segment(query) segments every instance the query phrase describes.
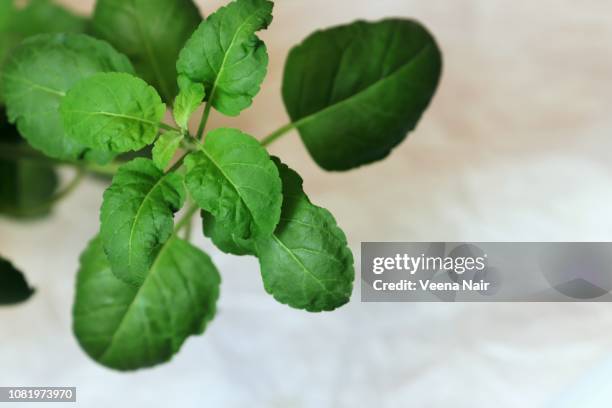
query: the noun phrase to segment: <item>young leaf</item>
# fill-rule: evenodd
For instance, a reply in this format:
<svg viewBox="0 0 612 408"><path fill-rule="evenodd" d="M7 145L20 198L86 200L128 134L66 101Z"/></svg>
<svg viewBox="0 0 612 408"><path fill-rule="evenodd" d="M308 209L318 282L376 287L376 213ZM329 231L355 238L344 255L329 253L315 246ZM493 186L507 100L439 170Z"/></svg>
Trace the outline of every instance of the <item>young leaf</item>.
<svg viewBox="0 0 612 408"><path fill-rule="evenodd" d="M138 158L122 166L113 179L112 185L105 191L101 212L101 229L100 234L109 261L116 276L127 283L142 284L160 249L173 233L173 216L184 204L184 190L181 176L175 173L164 174L150 159Z"/></svg>
<svg viewBox="0 0 612 408"><path fill-rule="evenodd" d="M209 133L199 151L190 154L185 161L187 169L185 184L197 204L215 217L218 222L222 222L226 228L231 230L234 243L242 247L257 236L268 236L273 232L279 220L282 200L281 183L276 167L263 147L252 137L234 129L218 129Z"/></svg>
<svg viewBox="0 0 612 408"><path fill-rule="evenodd" d="M191 82L190 80L183 76L178 76L178 82L180 91L174 102L173 111L174 119L181 129L185 131L188 129L188 122L190 117L201 104L205 96L204 85Z"/></svg>
<svg viewBox="0 0 612 408"><path fill-rule="evenodd" d="M314 33L290 52L285 69L283 87L283 98L290 117L314 160L323 168L329 170L346 170L382 159L414 129L433 96L438 84L442 63L440 51L430 33L416 21L393 19L375 23L359 22Z"/></svg>
<svg viewBox="0 0 612 408"><path fill-rule="evenodd" d="M28 285L22 273L15 268L10 262L0 257L0 305L10 305L20 303L30 298L35 291L35 290Z"/></svg>
<svg viewBox="0 0 612 408"><path fill-rule="evenodd" d="M46 215L49 209L40 205L52 197L58 185L57 175L52 165L25 158L10 157L3 158L0 150L0 213L16 217L35 217ZM0 142L18 148L24 144L14 127L5 121L4 113L0 111Z"/></svg>
<svg viewBox="0 0 612 408"><path fill-rule="evenodd" d="M2 89L7 107L7 113L10 121L17 124L19 131L33 147L54 158L65 160L73 160L85 157L101 162L110 160L113 156L106 153L92 152L90 148L65 134L60 113L58 108L67 91L76 83L99 72L132 72L132 68L127 58L118 53L106 43L81 34L43 34L25 40L13 53L4 68L2 78Z"/></svg>
<svg viewBox="0 0 612 408"><path fill-rule="evenodd" d="M273 236L260 238L256 242L256 251L259 258L264 285L267 292L273 295L276 300L289 306L313 312L333 310L347 303L351 296L354 277L353 255L347 245L346 237L331 214L326 209L313 205L302 190L302 180L299 175L275 158L275 162L278 166L283 185L283 194L284 198L281 219Z"/></svg>
<svg viewBox="0 0 612 408"><path fill-rule="evenodd" d="M161 135L156 142L152 150L152 157L153 161L158 168L163 171L168 165L174 156L183 138L183 135L175 131L168 131Z"/></svg>
<svg viewBox="0 0 612 408"><path fill-rule="evenodd" d="M267 0L235 0L208 17L198 28L188 41L180 54L177 64L178 73L187 77L193 82L204 84L208 101L219 111L227 115L235 116L250 105L253 98L258 92L267 70L268 58L265 45L254 33L267 27L271 23L273 3Z"/></svg>
<svg viewBox="0 0 612 408"><path fill-rule="evenodd" d="M206 254L179 238L173 237L167 241L159 252L144 280L137 287L126 284L114 276L102 248L102 241L98 238L93 240L81 257L76 288L76 297L73 310L74 319L73 330L81 346L90 357L108 367L120 370L132 370L151 366L170 360L179 350L187 337L203 333L207 324L214 316L219 293L220 277L210 258Z"/></svg>
<svg viewBox="0 0 612 408"><path fill-rule="evenodd" d="M192 0L97 0L93 18L93 28L97 35L109 42L133 61L137 72L147 82L154 85L166 102L171 103L177 92L176 85L176 60L180 50L201 21L200 13Z"/></svg>
<svg viewBox="0 0 612 408"><path fill-rule="evenodd" d="M153 142L156 137L166 109L155 89L141 79L126 73L100 73L79 82L70 89L61 103L60 109L66 133L73 139L91 148L104 152L120 153L139 150Z"/></svg>

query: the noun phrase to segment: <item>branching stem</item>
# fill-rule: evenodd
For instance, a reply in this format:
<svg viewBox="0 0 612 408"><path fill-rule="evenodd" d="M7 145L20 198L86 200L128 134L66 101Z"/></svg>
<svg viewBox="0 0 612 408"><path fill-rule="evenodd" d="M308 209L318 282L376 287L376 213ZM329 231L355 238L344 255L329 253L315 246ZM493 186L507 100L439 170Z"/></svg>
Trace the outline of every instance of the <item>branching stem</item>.
<svg viewBox="0 0 612 408"><path fill-rule="evenodd" d="M105 165L73 161L55 159L48 157L25 144L16 144L0 143L0 159L7 161L30 160L51 165L64 166L69 166L89 172L102 175L114 175L123 162L116 161Z"/></svg>
<svg viewBox="0 0 612 408"><path fill-rule="evenodd" d="M190 241L192 233L192 229L193 221L192 223L190 218L190 222L187 223L184 229L185 231L184 235L184 239L187 241Z"/></svg>
<svg viewBox="0 0 612 408"><path fill-rule="evenodd" d="M163 129L169 131L176 131L180 133L181 133L181 130L178 128L164 123L160 123L159 126L160 129Z"/></svg>
<svg viewBox="0 0 612 408"><path fill-rule="evenodd" d="M10 210L9 208L8 212L18 216L27 216L39 214L51 209L54 205L70 195L79 185L83 180L86 174L85 170L81 168L77 168L76 173L72 180L62 189L53 194L48 200L35 206L24 208L17 208Z"/></svg>
<svg viewBox="0 0 612 408"><path fill-rule="evenodd" d="M289 123L279 128L261 140L260 142L262 146L267 146L288 132L296 127L296 123Z"/></svg>
<svg viewBox="0 0 612 408"><path fill-rule="evenodd" d="M210 101L206 103L204 110L198 129L196 137L196 139L202 141L203 139L204 132L209 118L212 106L211 102Z"/></svg>
<svg viewBox="0 0 612 408"><path fill-rule="evenodd" d="M192 217L199 211L199 207L196 204L192 203L188 208L184 214L179 220L176 224L175 228L174 230L175 234L179 233L181 230L191 224Z"/></svg>
<svg viewBox="0 0 612 408"><path fill-rule="evenodd" d="M63 189L55 194L46 202L39 206L23 210L19 210L19 214L25 215L42 211L60 201L74 191L84 177L87 172L103 175L114 175L123 163L115 161L106 165L100 165L89 163L58 160L50 158L24 144L14 144L0 143L0 159L16 161L22 159L48 163L52 165L62 165L71 166L76 169L76 174L73 180ZM213 106L208 102L205 107L195 139L195 143L184 143L182 147L186 148L186 152L168 169L166 173L179 169L182 165L186 156L192 151L198 148L199 143L202 139ZM197 205L191 204L180 220L176 223L175 234L186 228L185 238L189 239L191 232L191 223L193 216L200 210ZM300 123L288 123L273 132L261 140L261 145L266 147L296 127ZM162 123L159 128L170 131L181 131L175 127Z"/></svg>
<svg viewBox="0 0 612 408"><path fill-rule="evenodd" d="M10 161L17 161L22 159L26 159L41 162L46 162L52 164L62 164L63 162L50 158L24 144L0 143L0 159Z"/></svg>
<svg viewBox="0 0 612 408"><path fill-rule="evenodd" d="M175 226L175 233L179 233L183 228L187 228L185 236L188 241L191 234L190 227L191 229L191 219L199 209L198 205L192 204ZM262 146L267 146L297 126L295 123L290 123L281 127L260 141ZM201 121L196 140L201 140L201 136L205 128L210 110L210 104L207 104ZM178 169L182 164L185 157L189 152L188 150L172 167L168 172ZM196 148L198 143L196 141Z"/></svg>
<svg viewBox="0 0 612 408"><path fill-rule="evenodd" d="M75 175L71 181L61 190L52 196L48 202L43 204L49 206L49 207L65 198L75 191L80 184L83 180L87 172L82 168L78 168Z"/></svg>

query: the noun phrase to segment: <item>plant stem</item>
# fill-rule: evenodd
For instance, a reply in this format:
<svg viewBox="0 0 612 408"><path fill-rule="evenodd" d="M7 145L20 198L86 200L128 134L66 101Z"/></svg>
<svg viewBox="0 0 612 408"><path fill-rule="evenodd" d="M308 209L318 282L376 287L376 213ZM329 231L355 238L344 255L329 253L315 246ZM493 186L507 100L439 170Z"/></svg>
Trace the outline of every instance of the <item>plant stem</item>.
<svg viewBox="0 0 612 408"><path fill-rule="evenodd" d="M55 203L60 201L72 193L79 185L83 180L85 176L86 172L83 168L78 168L74 177L69 184L67 184L65 188L59 191L49 200L48 205L52 205Z"/></svg>
<svg viewBox="0 0 612 408"><path fill-rule="evenodd" d="M196 137L196 139L201 141L203 138L204 133L209 117L212 106L211 102L210 101L206 103L204 110L198 129Z"/></svg>
<svg viewBox="0 0 612 408"><path fill-rule="evenodd" d="M162 129L172 131L176 131L180 133L181 131L181 130L177 128L170 125L164 123L160 123L159 126Z"/></svg>
<svg viewBox="0 0 612 408"><path fill-rule="evenodd" d="M9 210L9 212L17 216L25 216L38 214L49 209L75 191L84 178L85 174L85 170L81 168L77 168L74 178L62 189L53 194L47 201L32 207Z"/></svg>
<svg viewBox="0 0 612 408"><path fill-rule="evenodd" d="M199 210L199 207L195 204L191 204L186 211L179 221L177 222L174 230L175 234L179 232L184 228L190 225L191 223L191 219L195 213Z"/></svg>
<svg viewBox="0 0 612 408"><path fill-rule="evenodd" d="M69 166L89 172L104 175L114 175L122 163L117 161L104 165L55 159L46 156L25 144L14 144L0 143L0 159L10 161L28 160L40 162L58 166Z"/></svg>
<svg viewBox="0 0 612 408"><path fill-rule="evenodd" d="M196 143L192 142L189 138L188 140L183 139L181 142L181 147L185 150L190 151L194 151L198 149L198 146L195 144L199 142L195 141Z"/></svg>
<svg viewBox="0 0 612 408"><path fill-rule="evenodd" d="M86 171L100 175L111 176L115 175L123 163L115 161L110 163L106 165L100 165L93 163L73 164L75 167L86 170Z"/></svg>
<svg viewBox="0 0 612 408"><path fill-rule="evenodd" d="M192 224L191 219L190 217L190 222L187 223L185 229L184 239L187 241L190 241L192 233Z"/></svg>
<svg viewBox="0 0 612 408"><path fill-rule="evenodd" d="M184 227L186 230L185 239L189 240L191 233L191 220L193 216L199 209L198 205L192 204L175 226L175 233L180 232ZM263 146L267 146L286 133L296 127L296 123L290 123L278 129L266 137L260 142ZM198 136L196 140L199 140L205 128L210 110L210 104L207 104L198 131ZM189 152L188 150L168 171L169 172L174 171L182 165L184 159Z"/></svg>
<svg viewBox="0 0 612 408"><path fill-rule="evenodd" d="M167 174L179 169L182 165L186 156L192 151L188 150L187 151L183 153L181 157L169 168L164 172Z"/></svg>
<svg viewBox="0 0 612 408"><path fill-rule="evenodd" d="M288 123L273 132L261 140L260 142L262 146L266 146L270 144L291 130L296 127L297 123Z"/></svg>
<svg viewBox="0 0 612 408"><path fill-rule="evenodd" d="M191 204L181 218L176 224L174 231L177 235L182 229L186 229L185 235L185 239L189 241L191 234L191 219L199 209L198 205ZM297 127L299 122L294 123L289 123L281 127L260 141L262 146L267 146L291 130ZM211 108L210 102L208 103L205 108L199 127L197 135L196 142L201 139L207 123ZM186 156L189 152L189 150L166 172L168 173L177 169L181 166Z"/></svg>
<svg viewBox="0 0 612 408"><path fill-rule="evenodd" d="M20 144L0 143L0 158L4 160L12 161L16 161L22 159L26 159L44 162L47 162L51 164L58 164L58 160L53 159L46 156L24 144Z"/></svg>

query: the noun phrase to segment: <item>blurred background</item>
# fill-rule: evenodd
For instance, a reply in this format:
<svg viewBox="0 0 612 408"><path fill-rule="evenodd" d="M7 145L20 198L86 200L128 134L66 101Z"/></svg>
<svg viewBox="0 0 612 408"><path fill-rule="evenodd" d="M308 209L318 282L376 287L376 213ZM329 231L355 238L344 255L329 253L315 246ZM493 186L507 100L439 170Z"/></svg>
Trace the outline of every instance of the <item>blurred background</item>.
<svg viewBox="0 0 612 408"><path fill-rule="evenodd" d="M191 337L170 364L124 375L101 367L83 354L71 332L71 308L79 253L98 229L98 212L105 184L93 178L55 209L52 217L25 223L0 217L0 248L26 275L39 292L28 302L15 308L0 308L0 386L77 386L78 406L277 407L500 407L610 407L612 396L607 386L612 372L612 307L606 304L459 304L361 303L358 279L351 303L333 313L310 314L280 305L264 292L256 259L223 255L198 233L195 241L210 253L223 276L219 313L203 337ZM325 173L313 163L296 133L288 134L270 148L303 176L307 193L316 204L329 208L347 235L358 262L361 241L612 241L612 114L612 3L601 0L514 0L378 0L278 0L272 26L260 35L270 50L270 71L252 108L235 120L213 113L210 126L236 126L260 138L288 121L280 95L283 65L289 49L317 29L361 19L375 20L388 16L414 17L424 23L436 37L446 59L439 91L415 132L384 161L346 173ZM90 14L94 1L58 0L80 14ZM197 1L203 14L208 15L225 1Z"/></svg>

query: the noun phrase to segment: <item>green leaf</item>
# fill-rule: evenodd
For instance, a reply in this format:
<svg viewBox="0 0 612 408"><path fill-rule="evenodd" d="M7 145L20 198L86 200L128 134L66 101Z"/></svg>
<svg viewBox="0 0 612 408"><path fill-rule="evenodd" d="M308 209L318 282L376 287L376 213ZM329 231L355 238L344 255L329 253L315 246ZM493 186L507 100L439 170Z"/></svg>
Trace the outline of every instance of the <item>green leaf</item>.
<svg viewBox="0 0 612 408"><path fill-rule="evenodd" d="M17 45L20 40L19 36L11 32L11 21L15 18L16 10L13 3L13 0L0 0L0 67L1 69L10 51ZM1 90L2 84L0 77L0 105L2 105L4 101L3 95Z"/></svg>
<svg viewBox="0 0 612 408"><path fill-rule="evenodd" d="M204 86L201 84L192 83L190 80L183 76L178 76L178 82L180 91L174 103L173 110L174 119L182 130L187 131L190 117L201 104L205 96Z"/></svg>
<svg viewBox="0 0 612 408"><path fill-rule="evenodd" d="M110 368L121 370L132 370L151 366L170 360L179 350L188 336L202 334L214 316L219 293L220 277L210 258L206 254L179 238L173 237L164 244L142 283L135 287L124 283L115 277L106 258L99 238L94 239L82 255L77 279L73 329L82 349L96 361Z"/></svg>
<svg viewBox="0 0 612 408"><path fill-rule="evenodd" d="M204 84L208 101L219 111L227 115L235 116L252 104L253 97L259 92L260 86L267 72L268 57L265 45L254 33L267 27L271 23L273 3L267 0L236 0L209 16L198 28L188 41L180 54L177 64L178 73L187 77L193 82Z"/></svg>
<svg viewBox="0 0 612 408"><path fill-rule="evenodd" d="M49 0L30 0L24 8L18 10L10 20L10 32L18 34L23 38L42 33L81 33L85 31L87 22L85 18L78 16Z"/></svg>
<svg viewBox="0 0 612 408"><path fill-rule="evenodd" d="M431 100L438 85L442 64L441 54L431 34L420 24L411 20L392 19L375 23L359 22L314 33L301 44L291 50L284 69L283 98L290 117L314 160L325 170L346 170L382 159L414 129Z"/></svg>
<svg viewBox="0 0 612 408"><path fill-rule="evenodd" d="M14 18L14 14L16 11L13 0L0 0L0 32L4 33L4 32L8 31L8 28L12 19Z"/></svg>
<svg viewBox="0 0 612 408"><path fill-rule="evenodd" d="M104 152L122 153L139 150L153 142L157 135L160 123L164 116L166 108L156 90L141 79L126 73L100 73L80 81L68 91L60 106L64 128L70 137L88 147Z"/></svg>
<svg viewBox="0 0 612 408"><path fill-rule="evenodd" d="M281 182L276 167L265 150L254 138L235 129L218 129L209 133L198 151L187 156L185 162L187 169L185 183L191 195L199 207L210 213L227 228L231 230L234 243L241 247L248 246L250 241L257 236L271 235L279 220L282 201Z"/></svg>
<svg viewBox="0 0 612 408"><path fill-rule="evenodd" d="M254 250L254 245L239 239L240 244L235 242L232 229L223 223L218 223L213 215L206 211L202 210L201 213L203 229L204 235L210 238L218 249L226 253L240 256L245 255L255 255Z"/></svg>
<svg viewBox="0 0 612 408"><path fill-rule="evenodd" d="M93 21L93 28L98 36L108 41L120 51L126 54L133 62L139 75L145 80L156 87L166 102L171 103L177 93L176 82L176 61L180 50L201 21L200 13L192 0L97 0Z"/></svg>
<svg viewBox="0 0 612 408"><path fill-rule="evenodd" d="M105 191L101 212L101 229L100 233L108 259L116 276L127 283L142 284L149 269L163 245L173 235L173 216L184 204L184 190L181 176L175 173L164 174L150 159L138 158L122 166L114 177L111 186Z"/></svg>
<svg viewBox="0 0 612 408"><path fill-rule="evenodd" d="M34 160L30 160L25 157L15 157L13 153L0 147L0 213L16 217L36 217L48 214L49 208L41 205L49 200L53 195L58 185L57 175L52 165ZM0 114L0 144L17 149L25 145L14 127L6 122L3 110ZM7 155L3 156L6 151Z"/></svg>
<svg viewBox="0 0 612 408"><path fill-rule="evenodd" d="M44 34L26 39L14 52L4 68L2 77L4 98L6 102L9 120L17 125L19 131L33 147L54 158L65 160L92 159L101 163L111 160L112 156L106 153L96 152L65 134L60 113L58 108L67 91L76 83L97 73L114 71L131 72L132 68L127 58L118 53L106 43L81 34Z"/></svg>
<svg viewBox="0 0 612 408"><path fill-rule="evenodd" d="M85 19L74 15L63 8L47 0L31 0L24 8L17 10L14 6L14 0L0 0L0 66L2 66L10 51L20 43L25 38L36 34L45 33L61 32L68 33L79 33L85 31ZM2 96L0 93L0 104L2 101Z"/></svg>
<svg viewBox="0 0 612 408"><path fill-rule="evenodd" d="M181 133L174 131L168 131L161 135L156 142L152 150L152 157L153 161L160 170L164 170L173 158L183 139L183 135Z"/></svg>
<svg viewBox="0 0 612 408"><path fill-rule="evenodd" d="M10 305L20 303L25 301L31 297L35 290L28 285L22 273L18 270L8 261L0 257L0 305Z"/></svg>
<svg viewBox="0 0 612 408"><path fill-rule="evenodd" d="M353 255L347 245L346 237L331 214L326 209L313 205L303 191L301 177L296 173L275 158L283 184L283 194L284 198L280 222L273 236L256 240L256 251L259 257L262 276L266 291L274 296L276 300L289 306L313 312L333 310L347 303L351 296L354 277Z"/></svg>

